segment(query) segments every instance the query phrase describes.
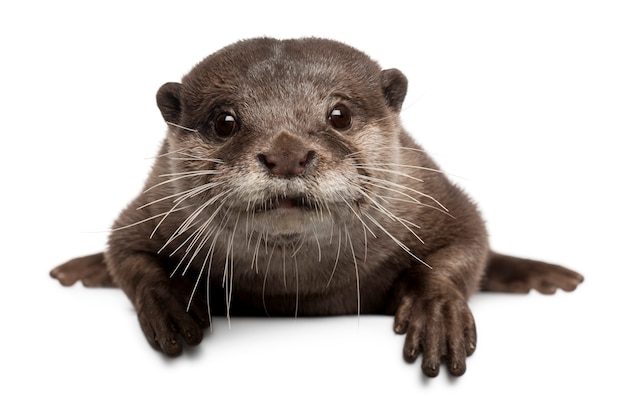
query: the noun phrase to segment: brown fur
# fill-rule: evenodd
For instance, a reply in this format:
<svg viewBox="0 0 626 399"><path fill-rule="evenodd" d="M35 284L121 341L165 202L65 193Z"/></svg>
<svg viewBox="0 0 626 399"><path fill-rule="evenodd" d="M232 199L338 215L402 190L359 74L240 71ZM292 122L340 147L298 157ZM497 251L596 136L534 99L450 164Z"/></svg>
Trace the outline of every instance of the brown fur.
<svg viewBox="0 0 626 399"><path fill-rule="evenodd" d="M142 329L153 346L169 355L181 354L183 341L191 345L199 343L212 313L302 316L366 313L395 314L394 331L407 335L403 355L412 362L422 353L422 370L429 376L437 375L442 358L453 375L464 374L466 357L475 350L476 331L466 299L479 288L500 291L525 292L532 288L548 293L558 288L573 290L583 277L562 267L490 253L484 224L476 207L460 189L453 185L401 126L399 115L408 80L397 70L383 70L365 54L337 42L318 39L287 40L255 39L236 43L206 58L178 83L166 83L157 93L157 103L170 128L143 192L118 216L106 253L70 261L51 272L66 286L82 279L86 285L118 285L135 305ZM199 171L205 174L180 174Z"/></svg>

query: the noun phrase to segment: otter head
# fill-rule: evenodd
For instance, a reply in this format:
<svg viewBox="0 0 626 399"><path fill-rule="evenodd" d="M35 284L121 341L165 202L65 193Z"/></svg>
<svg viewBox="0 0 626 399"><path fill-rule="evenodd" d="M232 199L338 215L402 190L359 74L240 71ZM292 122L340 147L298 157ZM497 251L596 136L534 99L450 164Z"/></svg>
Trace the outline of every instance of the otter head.
<svg viewBox="0 0 626 399"><path fill-rule="evenodd" d="M166 83L157 93L158 106L169 127L168 139L170 176L179 176L171 182L178 186L176 192L185 194L184 202L198 218L215 221L216 228L257 233L269 240L288 241L307 235L318 238L330 233L335 223L357 220L361 209L367 208L378 190L375 179L389 179L385 172L399 146L400 121L398 116L407 88L407 80L399 70L383 70L365 54L340 43L322 39L278 40L262 38L238 42L217 52L203 60L179 83Z"/></svg>

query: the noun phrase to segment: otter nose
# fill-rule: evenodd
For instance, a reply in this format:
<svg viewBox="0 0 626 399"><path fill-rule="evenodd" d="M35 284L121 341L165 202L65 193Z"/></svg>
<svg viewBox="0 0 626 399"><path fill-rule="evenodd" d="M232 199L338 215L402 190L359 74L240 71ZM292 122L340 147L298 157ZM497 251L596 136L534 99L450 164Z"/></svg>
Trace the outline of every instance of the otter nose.
<svg viewBox="0 0 626 399"><path fill-rule="evenodd" d="M315 153L312 149L308 151L294 151L270 152L263 154L259 154L258 158L262 165L271 173L276 176L286 177L299 176L303 174L310 163L315 157Z"/></svg>
<svg viewBox="0 0 626 399"><path fill-rule="evenodd" d="M316 157L315 151L305 148L300 140L287 134L283 133L274 140L270 149L257 155L260 164L268 170L272 174L279 177L291 177L303 175L310 164Z"/></svg>

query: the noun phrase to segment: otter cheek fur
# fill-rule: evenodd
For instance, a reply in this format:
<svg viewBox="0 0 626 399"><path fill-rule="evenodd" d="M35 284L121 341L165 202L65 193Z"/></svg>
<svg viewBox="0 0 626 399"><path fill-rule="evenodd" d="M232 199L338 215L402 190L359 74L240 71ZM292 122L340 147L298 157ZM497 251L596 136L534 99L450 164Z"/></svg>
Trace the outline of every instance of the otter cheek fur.
<svg viewBox="0 0 626 399"><path fill-rule="evenodd" d="M398 69L383 70L365 54L339 42L320 39L278 40L265 38L240 41L211 55L194 67L179 83L165 83L157 93L157 104L169 129L142 193L129 204L114 224L106 252L72 260L50 272L66 286L80 280L87 286L119 286L133 303L143 332L152 346L170 356L180 355L184 344L198 345L213 314L240 315L309 316L356 314L394 314L394 332L406 335L403 354L410 363L420 356L423 373L436 377L443 361L452 375L462 375L476 346L476 327L466 300L478 289L505 292L572 290L583 280L582 275L559 266L490 252L483 220L472 201L441 172L438 167L402 127L399 116L408 81Z"/></svg>

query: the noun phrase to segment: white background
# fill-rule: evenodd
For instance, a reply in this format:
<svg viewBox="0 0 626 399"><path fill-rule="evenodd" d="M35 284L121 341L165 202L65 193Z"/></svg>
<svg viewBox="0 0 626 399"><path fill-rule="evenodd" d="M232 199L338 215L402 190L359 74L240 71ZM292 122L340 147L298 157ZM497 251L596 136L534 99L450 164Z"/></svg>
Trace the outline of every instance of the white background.
<svg viewBox="0 0 626 399"><path fill-rule="evenodd" d="M353 2L340 1L272 2L210 1L147 2L3 2L0 7L1 225L0 356L0 397L189 397L446 397L566 397L574 394L624 398L624 282L625 170L623 137L626 132L626 12L621 1L519 1ZM199 348L172 362L151 349L144 340L130 303L118 289L63 288L48 276L49 269L70 258L103 249L107 230L121 208L139 191L165 129L153 97L161 83L176 81L206 55L236 40L259 35L286 37L319 36L341 40L367 52L385 67L398 67L411 81L403 115L404 124L478 202L488 223L495 250L561 263L585 274L586 282L573 293L550 296L478 294L470 300L480 333L477 352L468 360L468 373L456 380L443 371L436 380L423 379L418 364L405 364L400 353L404 337L393 335L391 317L348 317L317 319L234 319L230 328L221 318Z"/></svg>

